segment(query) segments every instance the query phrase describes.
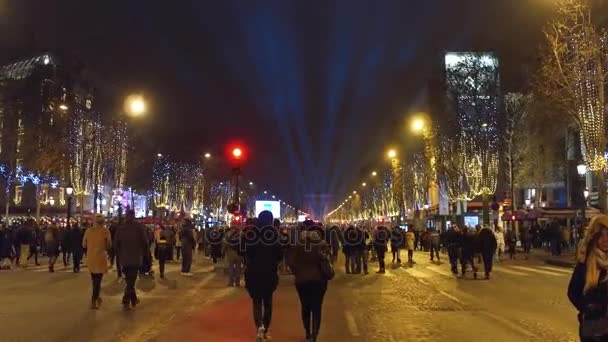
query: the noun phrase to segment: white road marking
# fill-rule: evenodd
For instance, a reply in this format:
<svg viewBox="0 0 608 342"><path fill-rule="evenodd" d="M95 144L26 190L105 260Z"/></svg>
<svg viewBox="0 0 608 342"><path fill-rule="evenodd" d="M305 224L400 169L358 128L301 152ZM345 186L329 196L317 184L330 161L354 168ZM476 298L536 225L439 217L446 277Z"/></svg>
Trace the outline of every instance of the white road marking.
<svg viewBox="0 0 608 342"><path fill-rule="evenodd" d="M445 276L452 277L452 273L442 268L430 266L428 266L427 269L431 271Z"/></svg>
<svg viewBox="0 0 608 342"><path fill-rule="evenodd" d="M408 268L410 269L405 269L406 272L413 276L417 278L429 278L430 276L431 275L427 273L416 269L414 268Z"/></svg>
<svg viewBox="0 0 608 342"><path fill-rule="evenodd" d="M440 293L450 299L451 299L456 302L463 305L465 304L462 301L448 293L444 291L440 290L439 293Z"/></svg>
<svg viewBox="0 0 608 342"><path fill-rule="evenodd" d="M519 266L512 265L514 266L509 266L511 267L519 270L532 272L540 274L555 276L562 276L563 274L553 272L542 270L537 269L529 267Z"/></svg>
<svg viewBox="0 0 608 342"><path fill-rule="evenodd" d="M546 266L540 266L539 268L551 271L554 271L564 273L569 275L573 273L573 269L563 268L554 267Z"/></svg>
<svg viewBox="0 0 608 342"><path fill-rule="evenodd" d="M353 337L358 337L359 333L357 325L353 315L350 311L345 311L345 316L347 323L348 328L350 332Z"/></svg>
<svg viewBox="0 0 608 342"><path fill-rule="evenodd" d="M528 273L520 272L512 270L507 269L503 267L499 267L501 268L494 268L493 271L500 273L504 273L513 275L524 276L529 276L529 274Z"/></svg>

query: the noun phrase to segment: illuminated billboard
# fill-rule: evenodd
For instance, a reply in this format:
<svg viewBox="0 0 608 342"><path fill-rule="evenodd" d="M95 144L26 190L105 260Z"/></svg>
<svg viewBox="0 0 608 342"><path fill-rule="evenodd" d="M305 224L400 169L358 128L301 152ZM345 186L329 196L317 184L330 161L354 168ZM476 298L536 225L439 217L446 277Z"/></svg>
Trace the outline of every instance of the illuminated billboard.
<svg viewBox="0 0 608 342"><path fill-rule="evenodd" d="M256 217L258 217L261 212L266 210L271 212L272 213L274 218L280 218L280 202L278 201L256 201L255 208L256 208L255 213Z"/></svg>

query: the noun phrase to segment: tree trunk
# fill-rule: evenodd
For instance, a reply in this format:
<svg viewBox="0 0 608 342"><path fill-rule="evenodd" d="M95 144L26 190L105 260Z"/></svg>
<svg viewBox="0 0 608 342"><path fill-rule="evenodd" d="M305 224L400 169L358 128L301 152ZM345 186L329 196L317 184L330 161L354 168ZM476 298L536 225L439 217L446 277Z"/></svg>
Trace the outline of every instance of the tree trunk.
<svg viewBox="0 0 608 342"><path fill-rule="evenodd" d="M489 203L488 194L484 192L482 195L483 209L483 224L489 226L490 222L489 205Z"/></svg>
<svg viewBox="0 0 608 342"><path fill-rule="evenodd" d="M607 213L606 209L607 204L606 202L607 198L606 193L606 181L603 172L601 169L597 171L595 175L598 183L597 192L598 190L598 206L599 208L602 213Z"/></svg>
<svg viewBox="0 0 608 342"><path fill-rule="evenodd" d="M36 186L35 192L36 206L36 221L39 222L40 222L41 205L40 204L40 195L39 186Z"/></svg>

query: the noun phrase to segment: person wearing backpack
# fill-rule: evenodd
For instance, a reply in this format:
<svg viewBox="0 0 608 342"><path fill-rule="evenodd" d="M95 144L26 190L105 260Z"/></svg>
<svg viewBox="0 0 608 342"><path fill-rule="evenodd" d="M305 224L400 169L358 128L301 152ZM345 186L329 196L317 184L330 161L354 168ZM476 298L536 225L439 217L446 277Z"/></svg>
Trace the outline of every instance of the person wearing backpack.
<svg viewBox="0 0 608 342"><path fill-rule="evenodd" d="M301 238L294 247L289 250L287 258L289 266L293 270L295 277L295 284L301 305L301 316L304 327L307 342L312 342L316 341L320 330L322 313L322 303L327 289L328 281L333 276L324 273L324 266L321 264L325 262L330 264L331 256L331 252L329 246L324 239L324 231L319 227L315 226L314 221L305 221L302 227Z"/></svg>

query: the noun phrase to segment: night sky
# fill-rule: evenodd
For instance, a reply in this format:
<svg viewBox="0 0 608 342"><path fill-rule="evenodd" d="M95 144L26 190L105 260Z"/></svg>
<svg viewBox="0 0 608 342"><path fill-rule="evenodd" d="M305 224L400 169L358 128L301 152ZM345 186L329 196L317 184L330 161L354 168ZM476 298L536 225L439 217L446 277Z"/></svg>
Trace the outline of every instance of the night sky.
<svg viewBox="0 0 608 342"><path fill-rule="evenodd" d="M164 1L0 0L0 62L5 63L44 51L64 51L80 55L96 73L97 82L107 98L118 100L130 92L141 90L151 102L150 115L134 124L137 135L137 164L130 176L136 183L150 178L149 160L158 152L169 153L183 160L194 158L205 150L220 155L226 142L236 138L247 142L251 158L244 170L246 175L283 199L322 211L324 207L302 200L307 194L325 194L336 197L329 210L372 168L383 164L382 154L402 131L406 115L420 107L425 82L436 76L443 51L492 49L501 57L503 85L507 90L516 90L523 84L523 63L534 60L534 54L542 39L541 27L550 12L552 0L397 0L341 1L319 0Z"/></svg>

